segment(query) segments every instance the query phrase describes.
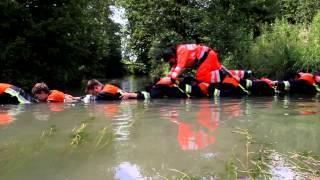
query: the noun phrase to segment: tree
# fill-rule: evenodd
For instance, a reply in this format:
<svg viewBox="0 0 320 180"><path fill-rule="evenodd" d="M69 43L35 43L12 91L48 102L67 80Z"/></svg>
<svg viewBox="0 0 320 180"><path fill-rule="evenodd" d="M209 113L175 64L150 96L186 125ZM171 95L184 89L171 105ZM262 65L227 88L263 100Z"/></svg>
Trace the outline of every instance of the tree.
<svg viewBox="0 0 320 180"><path fill-rule="evenodd" d="M85 77L106 77L117 73L110 70L115 68L109 66L119 66L119 72L123 70L121 62L120 37L115 33L119 31L119 27L109 19L110 12L109 8L110 2L106 0L55 0L51 1L27 0L12 1L6 0L0 2L0 35L1 44L0 47L0 65L3 70L0 74L0 78L4 81L23 86L29 86L38 81L46 81L51 85L60 87L68 83L78 82Z"/></svg>

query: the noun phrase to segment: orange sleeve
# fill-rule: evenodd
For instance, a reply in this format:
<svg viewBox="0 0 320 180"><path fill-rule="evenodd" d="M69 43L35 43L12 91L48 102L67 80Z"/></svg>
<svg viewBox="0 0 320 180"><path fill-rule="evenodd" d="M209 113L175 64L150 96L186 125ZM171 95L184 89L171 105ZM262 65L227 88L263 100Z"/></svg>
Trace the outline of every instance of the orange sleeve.
<svg viewBox="0 0 320 180"><path fill-rule="evenodd" d="M179 77L184 69L185 67L186 69L188 60L193 58L193 56L195 56L191 51L187 49L187 45L180 45L182 46L178 46L176 52L177 58L176 56L177 64L174 70L172 71L171 78L176 79Z"/></svg>
<svg viewBox="0 0 320 180"><path fill-rule="evenodd" d="M48 102L64 102L65 96L66 95L62 92L57 90L52 90L50 94L47 99Z"/></svg>
<svg viewBox="0 0 320 180"><path fill-rule="evenodd" d="M14 85L4 83L0 83L0 94L1 94L8 88L12 87Z"/></svg>

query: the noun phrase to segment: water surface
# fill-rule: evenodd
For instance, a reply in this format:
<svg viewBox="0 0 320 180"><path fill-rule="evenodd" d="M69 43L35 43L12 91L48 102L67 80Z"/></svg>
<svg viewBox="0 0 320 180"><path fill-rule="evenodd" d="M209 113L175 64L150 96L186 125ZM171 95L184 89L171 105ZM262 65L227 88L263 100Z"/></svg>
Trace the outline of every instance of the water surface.
<svg viewBox="0 0 320 180"><path fill-rule="evenodd" d="M246 150L245 145L246 141L245 137L234 132L237 128L248 129L257 142L268 144L278 152L310 151L320 155L320 146L318 142L320 126L320 111L319 96L313 97L254 97L235 99L230 98L210 99L159 99L148 101L131 100L127 101L115 101L87 104L81 103L67 104L59 103L24 105L6 105L0 106L0 179L68 179L72 180L99 179L161 179L165 178L174 179L182 176L181 171L193 177L221 178L227 174L225 169L227 162L235 156L240 159L245 159ZM128 79L121 84L128 90L142 89L143 84L141 80ZM292 173L273 171L281 174L288 179L292 178Z"/></svg>

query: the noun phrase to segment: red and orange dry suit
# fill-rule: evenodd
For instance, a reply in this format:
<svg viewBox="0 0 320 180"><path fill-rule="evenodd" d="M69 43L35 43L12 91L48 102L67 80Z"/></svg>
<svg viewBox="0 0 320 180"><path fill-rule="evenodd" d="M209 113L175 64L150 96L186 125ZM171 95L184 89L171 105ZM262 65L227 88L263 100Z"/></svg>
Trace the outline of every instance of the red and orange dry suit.
<svg viewBox="0 0 320 180"><path fill-rule="evenodd" d="M177 79L185 68L190 68L197 67L196 78L199 82L212 83L216 82L220 82L219 70L221 66L218 60L217 53L212 50L209 47L195 44L183 44L177 46L176 51L176 57L177 63L172 66L168 77L171 77L173 79Z"/></svg>
<svg viewBox="0 0 320 180"><path fill-rule="evenodd" d="M312 75L314 74L308 73L299 73L299 77L298 80L302 80L306 81L309 85L314 85L316 82L316 76Z"/></svg>

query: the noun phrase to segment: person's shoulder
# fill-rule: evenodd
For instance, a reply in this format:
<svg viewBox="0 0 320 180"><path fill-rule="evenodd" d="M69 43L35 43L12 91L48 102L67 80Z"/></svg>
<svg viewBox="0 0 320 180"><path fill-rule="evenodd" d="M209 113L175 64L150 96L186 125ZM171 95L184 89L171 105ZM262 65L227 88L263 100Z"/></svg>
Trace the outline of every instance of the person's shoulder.
<svg viewBox="0 0 320 180"><path fill-rule="evenodd" d="M51 90L49 95L47 99L47 101L52 102L63 102L65 98L64 96L66 95L61 91L57 90Z"/></svg>

